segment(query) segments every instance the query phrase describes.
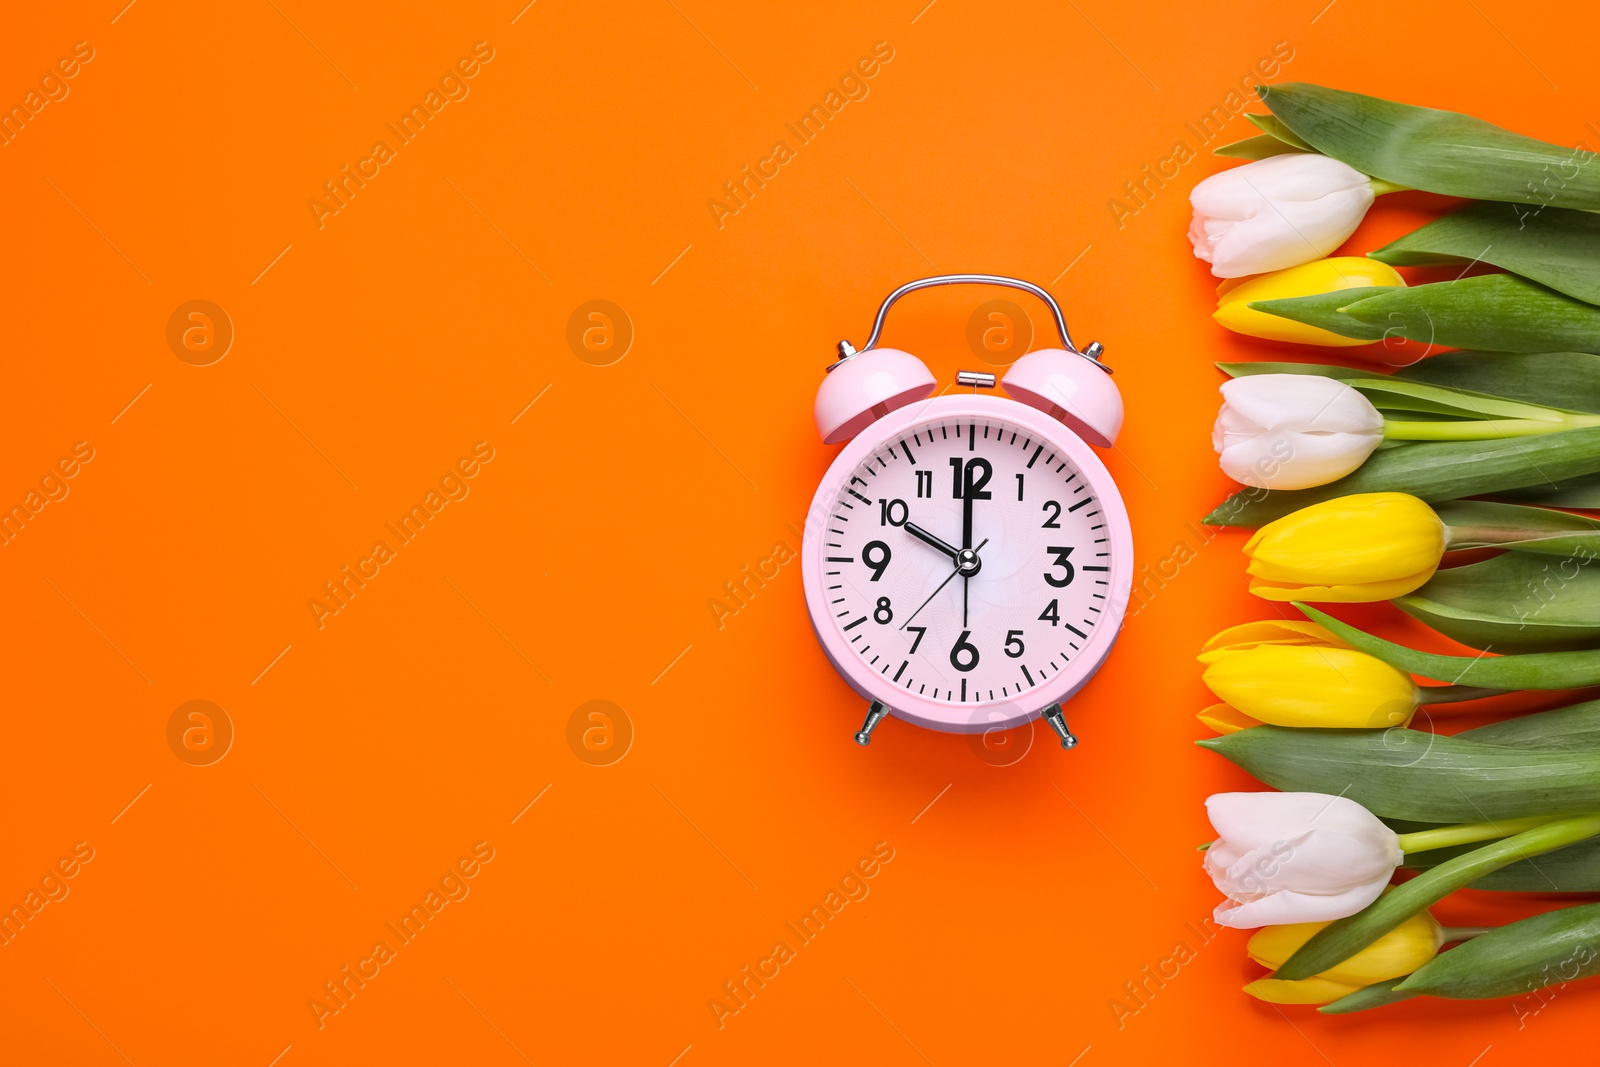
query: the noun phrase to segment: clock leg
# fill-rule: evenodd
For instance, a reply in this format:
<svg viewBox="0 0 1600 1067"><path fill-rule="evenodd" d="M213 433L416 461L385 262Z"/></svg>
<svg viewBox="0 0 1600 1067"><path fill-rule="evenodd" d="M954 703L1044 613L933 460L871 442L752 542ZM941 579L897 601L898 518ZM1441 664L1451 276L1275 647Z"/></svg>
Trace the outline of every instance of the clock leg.
<svg viewBox="0 0 1600 1067"><path fill-rule="evenodd" d="M874 701L869 706L868 712L862 729L853 736L858 745L866 746L870 743L871 735L884 718L888 715L888 708L880 702Z"/></svg>
<svg viewBox="0 0 1600 1067"><path fill-rule="evenodd" d="M1041 713L1050 726L1061 738L1061 746L1065 749L1070 749L1076 747L1078 740L1068 727L1060 704L1052 704Z"/></svg>

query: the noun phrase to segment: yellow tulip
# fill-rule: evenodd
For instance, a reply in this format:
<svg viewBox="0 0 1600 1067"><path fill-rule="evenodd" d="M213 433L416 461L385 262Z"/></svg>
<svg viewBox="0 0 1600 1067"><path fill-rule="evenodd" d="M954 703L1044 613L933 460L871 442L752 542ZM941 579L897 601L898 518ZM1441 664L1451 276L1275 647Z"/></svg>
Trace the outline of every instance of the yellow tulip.
<svg viewBox="0 0 1600 1067"><path fill-rule="evenodd" d="M1282 1004L1325 1004L1371 984L1407 975L1435 957L1443 943L1443 930L1426 910L1419 912L1363 950L1334 967L1311 978L1295 981L1266 978L1246 984L1244 991L1264 1001ZM1256 962L1275 970L1329 922L1312 922L1264 927L1250 938L1246 951Z"/></svg>
<svg viewBox="0 0 1600 1067"><path fill-rule="evenodd" d="M1296 1005L1322 1005L1330 1003L1357 991L1362 987L1318 977L1294 981L1268 978L1258 979L1248 983L1243 988L1244 992L1266 1003Z"/></svg>
<svg viewBox="0 0 1600 1067"><path fill-rule="evenodd" d="M1360 287L1377 286L1404 287L1406 283L1393 268L1376 260L1360 257L1336 257L1316 261L1242 280L1227 280L1218 287L1218 307L1213 316L1218 323L1235 332L1266 339L1336 347L1370 344L1368 340L1348 337L1250 308L1251 302L1307 296Z"/></svg>
<svg viewBox="0 0 1600 1067"><path fill-rule="evenodd" d="M1254 719L1225 703L1218 703L1208 707L1197 714L1197 718L1206 726L1219 734L1229 734L1261 724L1261 720Z"/></svg>
<svg viewBox="0 0 1600 1067"><path fill-rule="evenodd" d="M1359 603L1386 600L1412 592L1434 575L1447 545L1447 529L1432 509L1418 498L1400 493L1357 494L1313 504L1274 521L1258 530L1243 548L1249 558L1250 592L1269 600Z"/></svg>
<svg viewBox="0 0 1600 1067"><path fill-rule="evenodd" d="M1263 621L1228 628L1209 640L1198 658L1206 667L1202 680L1224 702L1199 713L1202 722L1223 734L1263 723L1287 727L1382 728L1408 725L1418 707L1420 691L1410 677L1369 654L1355 650L1318 625L1309 622Z"/></svg>
<svg viewBox="0 0 1600 1067"><path fill-rule="evenodd" d="M1345 648L1353 647L1319 624L1307 621L1282 619L1254 621L1235 625L1217 633L1202 647L1205 652L1226 648L1244 649L1265 645L1306 645Z"/></svg>

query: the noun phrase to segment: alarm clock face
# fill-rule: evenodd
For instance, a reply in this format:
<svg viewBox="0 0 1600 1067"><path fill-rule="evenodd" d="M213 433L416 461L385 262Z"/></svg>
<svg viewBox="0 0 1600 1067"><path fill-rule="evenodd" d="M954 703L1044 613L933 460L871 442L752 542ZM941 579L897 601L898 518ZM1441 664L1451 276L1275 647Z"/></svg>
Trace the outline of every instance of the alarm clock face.
<svg viewBox="0 0 1600 1067"><path fill-rule="evenodd" d="M910 405L869 426L837 459L819 491L806 531L805 576L813 622L832 661L860 692L887 705L900 717L941 729L973 732L1022 722L1081 687L1110 650L1126 604L1131 548L1125 509L1104 466L1080 438L1053 419L1016 402L996 397L954 397Z"/></svg>

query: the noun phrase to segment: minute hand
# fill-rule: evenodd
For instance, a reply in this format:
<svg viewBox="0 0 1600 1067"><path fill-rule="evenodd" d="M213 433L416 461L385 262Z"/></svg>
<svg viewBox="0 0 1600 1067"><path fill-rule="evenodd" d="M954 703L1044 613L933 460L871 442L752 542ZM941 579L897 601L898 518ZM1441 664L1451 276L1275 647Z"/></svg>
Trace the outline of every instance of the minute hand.
<svg viewBox="0 0 1600 1067"><path fill-rule="evenodd" d="M963 532L962 549L968 549L972 548L973 526L973 511L974 493L969 466L966 482L963 488Z"/></svg>
<svg viewBox="0 0 1600 1067"><path fill-rule="evenodd" d="M950 557L954 561L959 561L960 549L949 544L940 538L914 523L907 521L903 527L908 533Z"/></svg>

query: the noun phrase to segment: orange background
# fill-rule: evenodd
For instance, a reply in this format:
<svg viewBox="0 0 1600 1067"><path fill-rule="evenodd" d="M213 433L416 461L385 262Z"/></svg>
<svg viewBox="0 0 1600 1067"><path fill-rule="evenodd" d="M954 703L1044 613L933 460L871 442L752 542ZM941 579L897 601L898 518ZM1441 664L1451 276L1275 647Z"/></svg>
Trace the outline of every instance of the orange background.
<svg viewBox="0 0 1600 1067"><path fill-rule="evenodd" d="M905 1063L1376 1062L1543 1063L1590 1036L1596 989L1569 987L1521 1024L1510 1003L1425 1003L1343 1020L1250 1002L1242 933L1195 937L1217 897L1199 868L1205 794L1254 783L1191 744L1205 696L1192 655L1213 630L1272 610L1244 594L1238 531L1206 543L1192 522L1227 491L1207 443L1219 379L1210 361L1283 352L1222 333L1208 318L1213 283L1186 248L1187 189L1224 163L1203 152L1119 226L1109 202L1171 150L1283 41L1294 54L1276 75L1464 110L1558 143L1600 145L1594 6L1475 2L978 5L961 0L773 5L696 0L368 5L111 1L13 10L0 46L0 100L17 103L81 39L95 56L0 154L7 220L0 498L17 504L81 440L95 456L0 554L8 634L0 901L17 902L83 840L95 856L0 954L7 1062L190 1063ZM813 393L840 337L860 342L882 295L912 276L966 269L1019 275L1051 286L1081 340L1103 340L1130 413L1111 467L1126 494L1143 565L1198 550L1131 620L1108 666L1068 710L1083 747L1064 754L1041 731L1020 761L891 720L867 750L850 743L864 710L815 647L792 563L719 627L708 603L793 536L830 456L810 424ZM308 604L480 440L495 450L469 487L320 629ZM469 888L321 1027L308 1005L481 840L495 850ZM316 222L312 199L481 40L495 58L337 214ZM895 858L721 1029L709 1004L880 841ZM880 43L894 55L823 131L720 228L708 204ZM941 380L982 364L966 345L967 317L996 290L920 293L891 317L887 340L925 355ZM224 308L237 334L223 360L194 367L167 347L168 316L193 298ZM621 361L596 367L568 349L568 315L593 298L623 307L636 335ZM223 708L237 735L219 763L189 766L166 741L173 709L198 698ZM568 717L590 699L616 703L636 735L620 762L593 767L568 747ZM1409 193L1383 202L1348 246L1359 254L1414 226L1440 205ZM1112 1007L1183 941L1195 954L1132 1015ZM1439 910L1450 921L1502 918L1527 904L1475 896Z"/></svg>

